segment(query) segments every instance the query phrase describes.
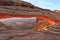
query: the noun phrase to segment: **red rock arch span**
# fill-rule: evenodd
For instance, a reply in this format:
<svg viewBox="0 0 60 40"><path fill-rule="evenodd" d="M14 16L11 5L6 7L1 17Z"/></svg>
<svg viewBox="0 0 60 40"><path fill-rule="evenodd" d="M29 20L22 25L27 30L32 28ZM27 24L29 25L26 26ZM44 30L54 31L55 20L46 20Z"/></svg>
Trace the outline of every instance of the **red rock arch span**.
<svg viewBox="0 0 60 40"><path fill-rule="evenodd" d="M33 16L27 15L15 15L3 14L5 15L0 14L0 19L9 18L15 17L26 18L36 17L37 19L42 19L47 21L51 24L53 25L56 24L60 24L60 21L52 19L46 16L41 15L37 16ZM40 24L37 24L36 28L40 28L39 27L38 25ZM38 20L38 21L39 21L40 20ZM38 22L37 21L37 23L38 23Z"/></svg>

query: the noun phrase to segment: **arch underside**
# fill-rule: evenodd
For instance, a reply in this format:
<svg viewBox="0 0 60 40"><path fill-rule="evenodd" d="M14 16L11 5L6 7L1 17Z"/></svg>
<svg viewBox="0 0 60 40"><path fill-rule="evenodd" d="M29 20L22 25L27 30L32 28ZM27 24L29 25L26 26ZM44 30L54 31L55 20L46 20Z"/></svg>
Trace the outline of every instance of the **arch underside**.
<svg viewBox="0 0 60 40"><path fill-rule="evenodd" d="M41 19L48 22L52 25L56 24L60 24L60 21L57 21L46 16L41 15L37 16L33 16L27 15L10 15L6 14L8 15L4 14L5 15L0 15L0 19L9 18L15 17L24 18L30 18L34 17L37 18L36 24L37 22L36 27L36 29L40 30L41 28L46 29L45 27L47 26L45 24L44 27L40 27L40 20L41 22L40 18Z"/></svg>

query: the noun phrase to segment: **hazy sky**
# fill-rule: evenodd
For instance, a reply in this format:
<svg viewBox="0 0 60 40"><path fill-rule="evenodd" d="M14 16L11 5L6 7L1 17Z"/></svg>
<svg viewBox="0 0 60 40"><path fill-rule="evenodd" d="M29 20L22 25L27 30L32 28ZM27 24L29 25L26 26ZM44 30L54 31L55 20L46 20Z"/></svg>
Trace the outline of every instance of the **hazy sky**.
<svg viewBox="0 0 60 40"><path fill-rule="evenodd" d="M24 0L31 3L42 8L44 8L47 9L45 8L53 10L57 9L60 10L60 0Z"/></svg>

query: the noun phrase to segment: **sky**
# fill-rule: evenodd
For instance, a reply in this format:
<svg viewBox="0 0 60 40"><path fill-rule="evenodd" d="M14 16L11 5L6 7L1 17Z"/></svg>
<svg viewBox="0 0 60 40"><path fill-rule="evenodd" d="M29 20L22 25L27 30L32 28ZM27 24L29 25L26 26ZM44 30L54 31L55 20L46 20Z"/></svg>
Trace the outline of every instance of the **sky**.
<svg viewBox="0 0 60 40"><path fill-rule="evenodd" d="M32 4L41 8L53 10L60 10L60 0L23 0L31 3L32 3Z"/></svg>

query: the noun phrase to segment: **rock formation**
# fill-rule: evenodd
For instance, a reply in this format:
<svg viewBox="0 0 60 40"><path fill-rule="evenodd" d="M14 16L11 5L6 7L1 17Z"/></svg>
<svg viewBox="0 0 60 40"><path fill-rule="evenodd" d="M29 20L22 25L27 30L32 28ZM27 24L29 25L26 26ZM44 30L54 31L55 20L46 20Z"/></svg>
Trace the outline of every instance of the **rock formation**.
<svg viewBox="0 0 60 40"><path fill-rule="evenodd" d="M55 13L60 14L60 10L54 10L54 12L57 12Z"/></svg>
<svg viewBox="0 0 60 40"><path fill-rule="evenodd" d="M14 17L35 17L39 19L47 20L49 22L53 25L56 24L60 24L60 18L59 20L60 15L55 12L52 11L48 9L43 9L35 6L30 3L24 1L20 1L18 2L10 0L6 1L7 0L1 0L0 3L1 3L0 6L0 18L3 17L1 18L5 18L9 17L7 18ZM58 16L57 17L57 15L58 15Z"/></svg>
<svg viewBox="0 0 60 40"><path fill-rule="evenodd" d="M56 20L60 20L59 18L60 16L59 14L57 14L54 12L48 9L43 9L35 6L30 3L28 3L24 1L17 2L11 1L2 0L1 2L0 0L0 15L1 13L4 14L10 14L14 15L18 14L25 15L33 15L31 16L39 15L43 15ZM58 16L57 17L57 15L58 15Z"/></svg>
<svg viewBox="0 0 60 40"><path fill-rule="evenodd" d="M34 31L35 30L31 31L31 30L24 30L23 32L22 30L14 30L12 29L12 30L9 30L9 29L4 29L4 30L0 31L0 40L60 40L60 29L59 28L60 28L60 24L59 24L60 23L60 15L59 14L48 9L43 9L35 6L33 5L32 4L24 1L18 1L16 2L16 0L0 0L0 18L7 18L7 17L10 18L10 17L36 17L39 21L37 21L37 23L38 25L37 26L41 26L43 24L44 28L43 29L45 29L46 26L45 25L44 23L46 23L46 25L49 25L49 23L55 24L49 27L53 27L47 30L41 30L40 32ZM41 23L41 25L39 24L38 23L40 23L41 21L43 19L44 22ZM40 30L39 28L41 27L38 27L38 29ZM49 23L47 21L49 21ZM48 20L46 21L46 20Z"/></svg>
<svg viewBox="0 0 60 40"><path fill-rule="evenodd" d="M0 31L3 30L7 29L6 28L6 25L4 23L0 22Z"/></svg>

